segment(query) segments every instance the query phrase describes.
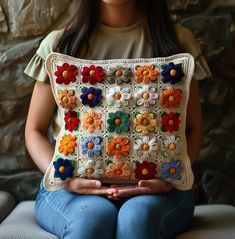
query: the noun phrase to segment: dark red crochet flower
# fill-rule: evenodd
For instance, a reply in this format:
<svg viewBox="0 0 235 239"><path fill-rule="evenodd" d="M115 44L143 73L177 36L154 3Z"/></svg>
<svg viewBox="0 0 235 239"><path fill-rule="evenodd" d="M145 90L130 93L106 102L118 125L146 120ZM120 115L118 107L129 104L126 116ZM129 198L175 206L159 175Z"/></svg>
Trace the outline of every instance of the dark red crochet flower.
<svg viewBox="0 0 235 239"><path fill-rule="evenodd" d="M67 63L65 63L61 66L57 66L57 71L54 73L56 77L57 75L56 82L56 83L61 84L65 83L63 84L67 85L71 82L75 82L76 80L76 75L79 73L77 72L78 68L74 65L70 65Z"/></svg>
<svg viewBox="0 0 235 239"><path fill-rule="evenodd" d="M161 122L160 122L162 126L162 130L165 132L170 132L170 133L174 131L177 131L179 129L180 119L179 120L180 115L179 113L170 112L167 114L168 113L164 113L162 116Z"/></svg>
<svg viewBox="0 0 235 239"><path fill-rule="evenodd" d="M95 85L98 82L102 82L104 79L105 73L102 67L100 66L96 66L92 65L89 67L85 66L82 71L81 73L83 77L82 78L82 82L84 83L88 83L88 81L91 85Z"/></svg>
<svg viewBox="0 0 235 239"><path fill-rule="evenodd" d="M143 161L143 163L140 163L138 162L137 161L135 171L134 169L136 179L145 180L153 179L157 177L155 176L157 172L156 169L156 164L147 161Z"/></svg>
<svg viewBox="0 0 235 239"><path fill-rule="evenodd" d="M77 116L77 112L73 111L68 111L65 115L64 119L65 121L65 125L66 129L67 129L71 132L76 129L77 129L78 125L80 121L78 117Z"/></svg>

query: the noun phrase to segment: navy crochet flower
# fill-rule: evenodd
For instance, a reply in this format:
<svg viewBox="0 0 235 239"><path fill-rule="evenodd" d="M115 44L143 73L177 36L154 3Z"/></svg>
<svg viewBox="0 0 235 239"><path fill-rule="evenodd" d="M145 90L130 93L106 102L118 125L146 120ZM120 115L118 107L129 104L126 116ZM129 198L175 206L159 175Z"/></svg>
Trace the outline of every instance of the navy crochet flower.
<svg viewBox="0 0 235 239"><path fill-rule="evenodd" d="M59 158L57 160L53 162L54 168L55 168L54 177L59 178L64 181L65 180L68 178L69 178L73 177L73 173L74 167L73 162L67 159Z"/></svg>
<svg viewBox="0 0 235 239"><path fill-rule="evenodd" d="M168 65L162 66L163 70L161 73L163 77L162 81L165 83L169 83L174 84L181 81L182 79L185 75L182 70L182 65L180 64L176 64L176 65L172 62L171 61Z"/></svg>
<svg viewBox="0 0 235 239"><path fill-rule="evenodd" d="M97 88L91 87L87 88L85 88L81 96L80 97L82 101L82 104L85 105L90 105L88 106L92 108L94 107L100 103L102 99L102 90Z"/></svg>
<svg viewBox="0 0 235 239"><path fill-rule="evenodd" d="M161 176L163 179L167 179L178 180L181 178L181 170L182 172L181 161L179 160L172 160L172 161L164 163L163 164L161 170Z"/></svg>

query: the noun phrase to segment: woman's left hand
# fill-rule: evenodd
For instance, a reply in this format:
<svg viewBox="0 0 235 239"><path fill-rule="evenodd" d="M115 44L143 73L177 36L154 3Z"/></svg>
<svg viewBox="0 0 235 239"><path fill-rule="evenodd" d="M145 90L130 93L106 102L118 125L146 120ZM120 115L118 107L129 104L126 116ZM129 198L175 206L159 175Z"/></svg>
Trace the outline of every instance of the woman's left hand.
<svg viewBox="0 0 235 239"><path fill-rule="evenodd" d="M118 190L117 192L113 194L108 196L108 198L113 199L118 199L122 197L129 197L137 195L150 194L160 194L169 192L173 187L171 183L164 181L160 179L153 179L149 180L142 180L138 182L138 185L129 186L125 187L121 187L120 185L114 185L110 186L113 187Z"/></svg>

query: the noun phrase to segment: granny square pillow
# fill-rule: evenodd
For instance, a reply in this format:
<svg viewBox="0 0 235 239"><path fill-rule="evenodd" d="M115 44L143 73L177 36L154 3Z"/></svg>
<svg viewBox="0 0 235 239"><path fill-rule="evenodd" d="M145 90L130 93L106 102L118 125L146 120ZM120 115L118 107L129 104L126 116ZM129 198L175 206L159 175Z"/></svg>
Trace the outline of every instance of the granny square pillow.
<svg viewBox="0 0 235 239"><path fill-rule="evenodd" d="M177 188L183 190L191 189L193 182L193 175L189 157L187 153L187 145L185 131L187 106L190 90L190 84L194 71L194 58L189 54L180 54L167 57L131 59L87 60L72 57L62 54L53 52L46 58L46 69L48 73L54 97L61 117L63 121L56 143L53 158L44 178L44 185L47 190L54 191L63 187L66 180L72 177L82 177L90 179L98 179L106 183L136 183L140 180L159 178L170 182Z"/></svg>

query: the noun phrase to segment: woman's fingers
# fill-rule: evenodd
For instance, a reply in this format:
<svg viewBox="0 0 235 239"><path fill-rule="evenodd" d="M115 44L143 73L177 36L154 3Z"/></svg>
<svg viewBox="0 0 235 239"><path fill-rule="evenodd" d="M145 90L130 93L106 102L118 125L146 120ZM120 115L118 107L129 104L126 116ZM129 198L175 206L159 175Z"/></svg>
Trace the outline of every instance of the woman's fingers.
<svg viewBox="0 0 235 239"><path fill-rule="evenodd" d="M128 197L137 195L148 194L153 194L154 192L149 188L148 187L132 186L133 187L118 188L117 194L116 192L115 194L114 192L113 197L118 197L116 198L123 197Z"/></svg>
<svg viewBox="0 0 235 239"><path fill-rule="evenodd" d="M112 195L116 193L117 191L116 189L112 188L104 187L100 187L102 188L80 188L75 191L80 194L85 194L100 195Z"/></svg>
<svg viewBox="0 0 235 239"><path fill-rule="evenodd" d="M149 180L143 180L139 181L138 186L143 187L147 187L153 191L153 192L158 193L165 193L171 190L173 187L171 183L158 179L153 179Z"/></svg>

